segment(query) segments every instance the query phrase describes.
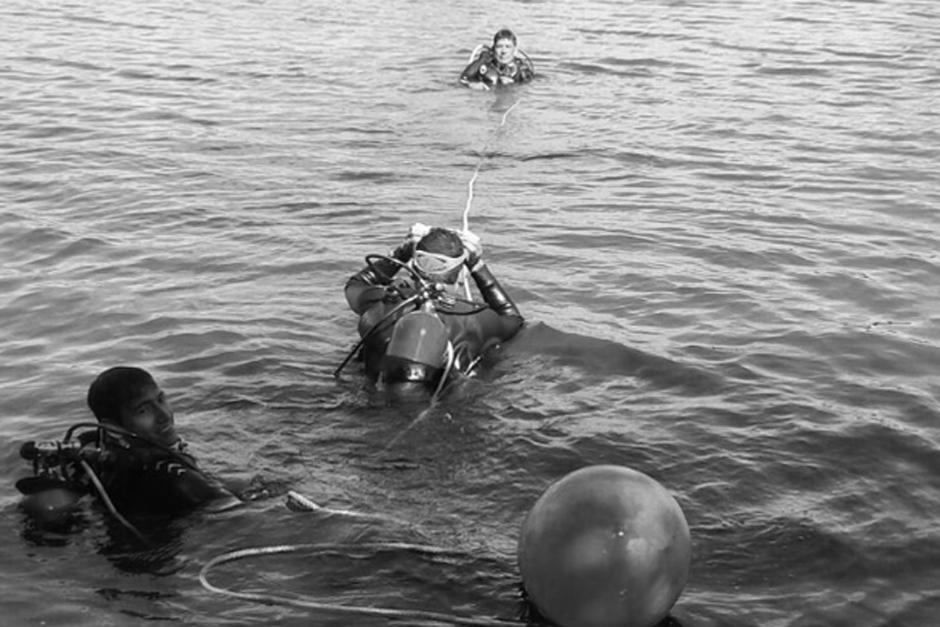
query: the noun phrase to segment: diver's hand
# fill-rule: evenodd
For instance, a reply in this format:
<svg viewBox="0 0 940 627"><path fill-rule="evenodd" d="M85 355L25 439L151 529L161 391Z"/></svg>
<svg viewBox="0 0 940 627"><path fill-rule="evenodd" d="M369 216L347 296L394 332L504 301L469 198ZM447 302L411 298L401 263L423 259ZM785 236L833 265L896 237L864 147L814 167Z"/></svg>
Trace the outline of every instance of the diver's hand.
<svg viewBox="0 0 940 627"><path fill-rule="evenodd" d="M429 233L431 229L431 227L422 223L415 223L412 224L406 237L406 241L410 241L412 245L417 244L417 242Z"/></svg>
<svg viewBox="0 0 940 627"><path fill-rule="evenodd" d="M468 229L457 232L467 253L467 258L465 263L469 269L474 270L481 261L483 252L483 248L480 238Z"/></svg>
<svg viewBox="0 0 940 627"><path fill-rule="evenodd" d="M422 223L414 223L410 228L404 239L389 255L389 256L402 262L406 262L410 260L413 254L414 248L418 241L430 231L430 227Z"/></svg>

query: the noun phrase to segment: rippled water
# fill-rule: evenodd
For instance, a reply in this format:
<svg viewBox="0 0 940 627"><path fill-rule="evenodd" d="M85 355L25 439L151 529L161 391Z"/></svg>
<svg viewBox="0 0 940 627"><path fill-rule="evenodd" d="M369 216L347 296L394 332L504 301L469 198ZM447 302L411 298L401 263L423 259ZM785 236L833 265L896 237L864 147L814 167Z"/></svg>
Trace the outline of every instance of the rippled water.
<svg viewBox="0 0 940 627"><path fill-rule="evenodd" d="M8 0L0 8L0 287L2 414L2 567L5 619L13 624L114 625L137 622L349 624L350 618L235 600L202 589L198 569L215 555L243 547L315 542L422 541L466 554L443 564L407 558L272 556L225 569L226 585L364 603L510 618L518 613L515 547L521 519L548 484L581 465L617 462L650 474L677 496L692 530L693 562L689 583L671 615L683 626L922 626L940 616L940 383L939 151L940 11L933 2L608 1L471 3L286 0L55 2ZM97 371L120 362L151 369L173 400L181 429L207 468L229 479L267 484L273 496L226 515L193 515L163 529L160 549L141 553L103 518L91 514L84 529L63 537L38 536L19 514L13 480L28 471L17 450L23 440L59 437L69 424L89 418L82 399ZM387 406L368 392L353 369L339 382L331 375L354 341L355 323L340 288L366 254L388 250L414 221L457 227L465 207L492 266L528 318L528 326L485 374L425 416L416 407ZM514 27L540 74L535 83L498 94L459 89L454 82L471 49L502 26ZM362 520L290 512L279 495L292 488L324 504L381 516Z"/></svg>

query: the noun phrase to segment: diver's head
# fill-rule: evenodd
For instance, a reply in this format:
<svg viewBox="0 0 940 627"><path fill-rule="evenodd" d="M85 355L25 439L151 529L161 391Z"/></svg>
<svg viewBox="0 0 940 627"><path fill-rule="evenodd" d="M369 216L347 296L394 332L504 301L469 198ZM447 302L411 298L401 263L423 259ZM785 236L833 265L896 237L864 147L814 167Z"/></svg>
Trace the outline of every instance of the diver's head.
<svg viewBox="0 0 940 627"><path fill-rule="evenodd" d="M496 32L493 38L493 44L494 48L499 42L501 40L505 39L510 41L514 47L517 45L517 40L516 36L513 31L507 28L503 28Z"/></svg>
<svg viewBox="0 0 940 627"><path fill-rule="evenodd" d="M457 283L461 269L467 258L467 254L461 239L457 233L449 229L434 227L416 243L411 263L412 267L422 278L432 282L450 285Z"/></svg>
<svg viewBox="0 0 940 627"><path fill-rule="evenodd" d="M149 373L141 368L120 366L111 368L101 373L90 385L87 396L87 403L99 422L117 425L159 444L167 446L175 445L180 439L175 430L174 413L164 393Z"/></svg>
<svg viewBox="0 0 940 627"><path fill-rule="evenodd" d="M517 39L514 33L509 29L503 29L497 31L493 38L493 49L496 59L500 63L505 64L509 63L514 59L517 45Z"/></svg>

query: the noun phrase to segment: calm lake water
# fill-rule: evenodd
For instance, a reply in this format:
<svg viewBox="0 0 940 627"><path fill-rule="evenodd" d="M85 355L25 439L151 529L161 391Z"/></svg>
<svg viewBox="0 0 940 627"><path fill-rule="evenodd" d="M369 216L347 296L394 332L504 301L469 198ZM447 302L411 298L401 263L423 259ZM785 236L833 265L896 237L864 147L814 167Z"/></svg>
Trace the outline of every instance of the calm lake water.
<svg viewBox="0 0 940 627"><path fill-rule="evenodd" d="M388 621L250 603L204 590L197 573L214 556L246 547L322 542L423 542L458 552L444 563L402 555L274 555L218 568L218 584L261 593L511 619L518 614L516 543L522 519L544 489L574 468L601 463L624 464L653 476L677 498L688 519L694 547L690 580L671 616L684 627L925 626L940 620L940 136L940 9L934 1L609 0L500 2L237 0L4 1L0 9L0 348L0 436L3 623L56 625L211 624L386 625ZM29 471L17 451L24 440L60 438L69 424L90 419L83 396L96 373L117 363L148 367L173 400L180 429L207 469L225 478L268 487L271 496L224 515L194 514L161 528L159 549L142 552L94 510L70 535L38 534L19 513L13 481ZM415 222L458 227L469 200L469 225L483 240L486 257L527 318L527 326L482 376L424 415L421 407L389 406L368 390L354 366L338 381L332 374L357 338L341 287L366 254L389 251ZM471 50L504 25L515 29L540 74L534 83L496 94L461 89L455 81ZM289 488L331 507L376 515L360 518L291 512L282 497Z"/></svg>

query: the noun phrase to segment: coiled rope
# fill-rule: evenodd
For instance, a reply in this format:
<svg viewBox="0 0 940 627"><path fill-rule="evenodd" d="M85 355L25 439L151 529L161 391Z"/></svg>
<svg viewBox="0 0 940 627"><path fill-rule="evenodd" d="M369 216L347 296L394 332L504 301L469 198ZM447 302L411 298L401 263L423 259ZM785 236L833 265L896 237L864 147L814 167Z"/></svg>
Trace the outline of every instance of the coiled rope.
<svg viewBox="0 0 940 627"><path fill-rule="evenodd" d="M410 551L432 556L459 556L461 552L428 545L389 542L353 544L339 543L320 543L280 545L242 549L219 555L205 564L199 574L199 579L204 588L213 592L244 600L270 605L280 605L342 614L416 620L435 621L446 624L486 627L519 627L519 622L490 617L470 617L420 610L412 610L370 606L358 606L328 603L301 597L289 597L273 594L234 591L214 585L208 579L208 572L216 566L228 562L253 557L297 552L322 553L333 553L359 550L384 551Z"/></svg>

